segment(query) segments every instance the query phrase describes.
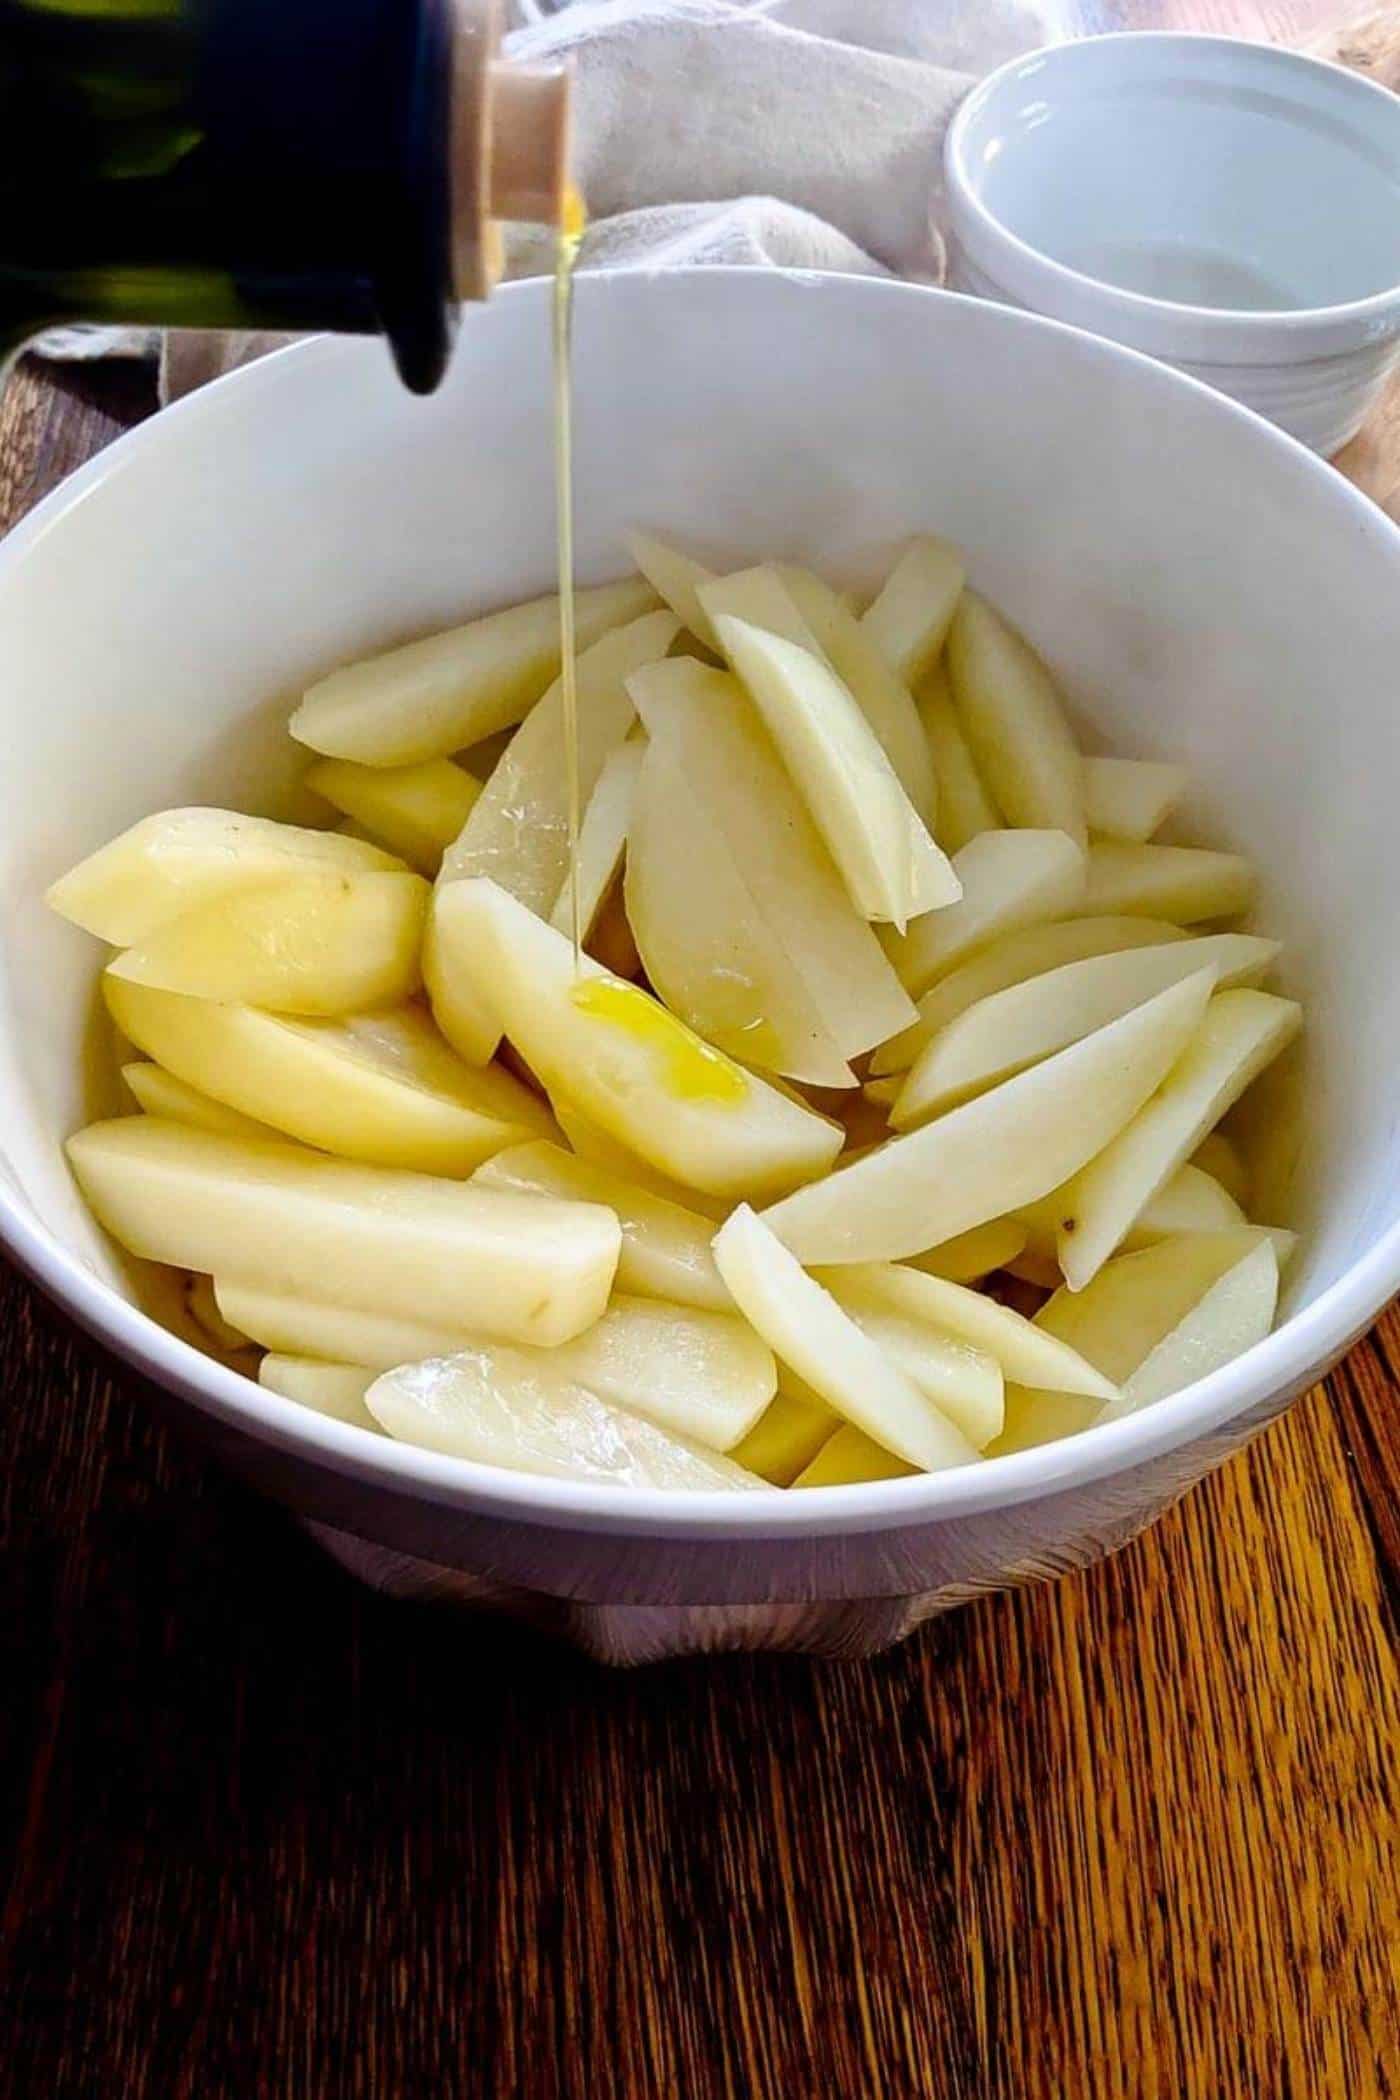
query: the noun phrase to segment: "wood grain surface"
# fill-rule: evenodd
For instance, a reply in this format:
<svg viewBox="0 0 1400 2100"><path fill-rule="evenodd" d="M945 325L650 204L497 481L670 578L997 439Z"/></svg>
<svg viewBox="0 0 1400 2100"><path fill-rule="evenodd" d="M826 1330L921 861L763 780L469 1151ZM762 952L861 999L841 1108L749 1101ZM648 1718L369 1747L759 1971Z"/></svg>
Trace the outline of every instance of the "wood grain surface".
<svg viewBox="0 0 1400 2100"><path fill-rule="evenodd" d="M360 1591L287 1522L160 1430L149 1397L0 1266L0 2100L614 2100L1378 2100L1397 2091L1397 1823L1400 1319L1394 1311L1328 1383L1132 1547L1087 1574L964 1609L873 1664L742 1658L609 1674L515 1627L392 1604ZM0 529L151 403L137 369L57 375L25 366L0 407ZM1375 486L1400 487L1400 414L1356 452Z"/></svg>

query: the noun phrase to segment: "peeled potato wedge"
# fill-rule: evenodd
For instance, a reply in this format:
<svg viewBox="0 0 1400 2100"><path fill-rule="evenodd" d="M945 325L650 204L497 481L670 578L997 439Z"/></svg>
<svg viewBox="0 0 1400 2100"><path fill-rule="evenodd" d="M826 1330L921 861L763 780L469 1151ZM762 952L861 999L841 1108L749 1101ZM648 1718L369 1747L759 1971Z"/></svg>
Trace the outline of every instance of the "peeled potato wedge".
<svg viewBox="0 0 1400 2100"><path fill-rule="evenodd" d="M311 1146L367 1163L449 1175L468 1175L496 1150L553 1131L552 1119L541 1100L500 1067L472 1068L457 1059L419 1008L410 1006L331 1021L303 1020L156 990L106 975L103 988L113 1020L127 1038L192 1087Z"/></svg>
<svg viewBox="0 0 1400 2100"><path fill-rule="evenodd" d="M648 749L635 797L625 879L626 911L650 985L672 1012L707 1040L750 1066L825 1087L855 1087L855 1078L823 1021L802 976L773 930L728 840L693 793L687 775L664 740Z"/></svg>
<svg viewBox="0 0 1400 2100"><path fill-rule="evenodd" d="M765 1213L766 1221L801 1262L829 1264L898 1259L924 1251L1048 1194L1103 1149L1153 1094L1198 1026L1211 990L1212 973L1203 971L1017 1077L912 1133L892 1139L863 1159L780 1201Z"/></svg>
<svg viewBox="0 0 1400 2100"><path fill-rule="evenodd" d="M839 680L845 685L879 742L920 820L932 830L936 816L937 794L932 759L914 698L903 672L889 660L879 640L832 586L808 569L785 564L777 570Z"/></svg>
<svg viewBox="0 0 1400 2100"><path fill-rule="evenodd" d="M919 999L917 1023L883 1043L872 1056L870 1070L877 1076L908 1070L935 1034L949 1027L972 1006L1012 986L1089 957L1186 940L1184 931L1164 921L1125 916L1077 919L1029 926L1004 934L939 979Z"/></svg>
<svg viewBox="0 0 1400 2100"><path fill-rule="evenodd" d="M896 1457L854 1425L846 1424L837 1429L803 1470L791 1482L792 1487L799 1489L841 1486L911 1476L922 1470Z"/></svg>
<svg viewBox="0 0 1400 2100"><path fill-rule="evenodd" d="M1202 969L1214 969L1216 987L1255 983L1271 968L1280 944L1241 934L1224 934L1093 957L1041 974L980 1001L932 1038L915 1062L890 1113L895 1129L908 1129L1010 1077L1116 1019L1160 991Z"/></svg>
<svg viewBox="0 0 1400 2100"><path fill-rule="evenodd" d="M728 841L756 905L797 970L843 1058L868 1050L914 1017L910 1001L869 924L856 911L828 851L747 695L734 677L687 659L673 659L644 669L629 681L631 693L654 745L667 750L686 777L690 792Z"/></svg>
<svg viewBox="0 0 1400 2100"><path fill-rule="evenodd" d="M929 1250L908 1257L909 1265L928 1274L956 1283L971 1284L1014 1261L1024 1248L1028 1237L1025 1227L1015 1218L1000 1218L958 1235Z"/></svg>
<svg viewBox="0 0 1400 2100"><path fill-rule="evenodd" d="M976 1449L916 1384L875 1344L825 1290L810 1277L747 1205L740 1205L714 1238L715 1259L737 1305L779 1358L839 1414L863 1428L910 1463L931 1471L973 1461Z"/></svg>
<svg viewBox="0 0 1400 2100"><path fill-rule="evenodd" d="M1122 1243L1125 1251L1132 1251L1175 1233L1220 1230L1247 1223L1243 1210L1219 1181L1192 1164L1182 1166L1143 1209Z"/></svg>
<svg viewBox="0 0 1400 2100"><path fill-rule="evenodd" d="M522 719L560 673L559 601L552 593L346 666L310 687L290 720L291 735L317 752L374 766L397 767L459 752ZM575 592L576 647L583 652L611 629L637 618L655 606L655 594L643 579L632 578Z"/></svg>
<svg viewBox="0 0 1400 2100"><path fill-rule="evenodd" d="M616 1282L619 1290L716 1311L733 1311L732 1302L716 1267L710 1244L714 1221L629 1179L551 1143L540 1141L509 1148L495 1155L473 1175L474 1184L605 1204L618 1215L623 1237Z"/></svg>
<svg viewBox="0 0 1400 2100"><path fill-rule="evenodd" d="M653 1299L615 1296L600 1320L574 1340L551 1352L552 1366L602 1399L614 1402L710 1449L728 1451L752 1429L776 1393L777 1373L773 1353L747 1323L734 1315L669 1304Z"/></svg>
<svg viewBox="0 0 1400 2100"><path fill-rule="evenodd" d="M1217 991L1193 1039L1158 1091L1064 1190L1057 1237L1058 1259L1068 1285L1082 1290L1122 1241L1143 1209L1192 1154L1202 1139L1265 1066L1300 1031L1302 1015L1297 1003L1253 989Z"/></svg>
<svg viewBox="0 0 1400 2100"><path fill-rule="evenodd" d="M986 791L956 715L946 672L940 661L924 673L916 692L916 703L931 757L937 785L935 839L943 851L951 857L980 832L1002 828L1004 820Z"/></svg>
<svg viewBox="0 0 1400 2100"><path fill-rule="evenodd" d="M586 1163L630 1183L686 1211L691 1211L713 1222L720 1222L733 1203L672 1179L594 1123L567 1096L560 1094L551 1103L561 1130L573 1154Z"/></svg>
<svg viewBox="0 0 1400 2100"><path fill-rule="evenodd" d="M781 1371L777 1393L756 1424L731 1452L733 1459L774 1486L788 1487L839 1429L839 1417L791 1371Z"/></svg>
<svg viewBox="0 0 1400 2100"><path fill-rule="evenodd" d="M213 1285L216 1304L224 1318L264 1348L290 1358L352 1363L366 1370L369 1378L401 1364L449 1354L475 1339L466 1323L436 1324L422 1320L389 1316L367 1306L349 1306L249 1284L226 1276L217 1276Z"/></svg>
<svg viewBox="0 0 1400 2100"><path fill-rule="evenodd" d="M386 1316L453 1325L459 1321L494 1337L549 1346L571 1338L603 1314L616 1269L621 1235L615 1216L600 1206L562 1202L345 1163L288 1144L223 1137L141 1115L93 1125L69 1139L66 1150L78 1184L99 1222L119 1243L138 1256L286 1292L354 1306L370 1304Z"/></svg>
<svg viewBox="0 0 1400 2100"><path fill-rule="evenodd" d="M224 1105L151 1062L130 1062L122 1065L122 1076L141 1108L151 1115L224 1135L269 1138L279 1135L271 1127Z"/></svg>
<svg viewBox="0 0 1400 2100"><path fill-rule="evenodd" d="M591 1393L553 1370L547 1357L499 1347L473 1347L448 1358L400 1368L377 1379L367 1394L367 1407L383 1429L400 1440L485 1465L572 1481L647 1489L721 1491L759 1489L765 1483L716 1451L709 1451Z"/></svg>
<svg viewBox="0 0 1400 2100"><path fill-rule="evenodd" d="M203 1274L194 1274L188 1279L184 1294L186 1312L202 1336L205 1344L226 1355L236 1355L252 1346L252 1339L247 1332L238 1328L223 1315L214 1292L212 1278Z"/></svg>
<svg viewBox="0 0 1400 2100"><path fill-rule="evenodd" d="M577 856L577 913L581 943L587 941L622 868L638 778L645 753L645 740L635 734L608 754L585 805L579 832ZM571 935L575 908L574 892L567 869L550 920L558 931Z"/></svg>
<svg viewBox="0 0 1400 2100"><path fill-rule="evenodd" d="M882 748L850 693L821 658L774 634L720 612L714 621L726 654L757 707L844 880L853 902L866 918L904 925L910 918L956 901L961 892L956 875L929 835Z"/></svg>
<svg viewBox="0 0 1400 2100"><path fill-rule="evenodd" d="M965 589L958 601L947 640L947 665L958 719L981 777L1010 826L1063 830L1082 848L1086 840L1083 763L1050 671L1023 637L977 593Z"/></svg>
<svg viewBox="0 0 1400 2100"><path fill-rule="evenodd" d="M350 874L399 870L403 864L374 845L333 832L320 832L218 809L188 808L168 811L144 819L85 859L51 886L44 901L59 914L102 939L124 947L144 940L184 913L296 875L319 871Z"/></svg>
<svg viewBox="0 0 1400 2100"><path fill-rule="evenodd" d="M1280 1282L1275 1248L1266 1239L1215 1283L1176 1327L1146 1357L1098 1419L1106 1422L1137 1411L1211 1374L1251 1348L1272 1330Z"/></svg>
<svg viewBox="0 0 1400 2100"><path fill-rule="evenodd" d="M1081 915L1140 914L1185 924L1234 917L1251 909L1256 891L1256 873L1247 859L1235 854L1151 843L1131 844L1104 840L1092 842L1088 852L1085 885L1077 908Z"/></svg>
<svg viewBox="0 0 1400 2100"><path fill-rule="evenodd" d="M379 1434L380 1426L364 1405L364 1396L376 1374L362 1365L342 1362L314 1361L290 1355L268 1354L259 1366L258 1381L263 1387L326 1415Z"/></svg>
<svg viewBox="0 0 1400 2100"><path fill-rule="evenodd" d="M839 1271L825 1271L821 1280L834 1299L878 1349L925 1393L979 1452L999 1431L1002 1423L1004 1380L1000 1365L987 1353L932 1328L927 1323L874 1296L839 1288Z"/></svg>
<svg viewBox="0 0 1400 2100"><path fill-rule="evenodd" d="M1218 1130L1207 1135L1193 1156L1191 1164L1216 1180L1240 1206L1248 1206L1250 1194L1250 1175L1238 1148L1231 1138Z"/></svg>
<svg viewBox="0 0 1400 2100"><path fill-rule="evenodd" d="M421 986L420 951L430 890L421 876L406 871L300 875L196 907L156 930L110 963L108 976L152 988L219 1001L238 1001L284 1014L327 1017L403 1002Z"/></svg>
<svg viewBox="0 0 1400 2100"><path fill-rule="evenodd" d="M952 865L961 893L960 900L914 921L905 932L885 935L886 950L906 988L918 996L980 949L1007 934L1064 915L1082 901L1085 859L1073 840L1063 831L1026 829L985 832L972 839L954 858Z"/></svg>
<svg viewBox="0 0 1400 2100"><path fill-rule="evenodd" d="M707 648L719 654L719 643L709 616L699 596L700 587L715 581L715 572L681 550L651 534L635 530L628 535L628 547L637 568L694 638Z"/></svg>
<svg viewBox="0 0 1400 2100"><path fill-rule="evenodd" d="M1085 814L1089 830L1105 839L1140 843L1150 839L1179 803L1189 784L1189 771L1180 765L1112 757L1090 757L1084 761Z"/></svg>
<svg viewBox="0 0 1400 2100"><path fill-rule="evenodd" d="M305 776L306 785L359 826L369 837L402 857L410 866L429 879L436 876L444 852L460 832L482 790L482 781L462 766L444 757L396 768L377 768L329 757L312 763Z"/></svg>
<svg viewBox="0 0 1400 2100"><path fill-rule="evenodd" d="M958 547L931 534L912 539L862 618L861 626L899 676L910 684L920 678L941 655L965 581L965 563Z"/></svg>
<svg viewBox="0 0 1400 2100"><path fill-rule="evenodd" d="M704 1043L645 991L608 975L584 956L577 980L570 943L497 885L479 880L451 884L438 898L438 921L450 965L488 988L504 1030L553 1096L566 1097L594 1123L664 1174L713 1195L739 1197L788 1186L823 1171L837 1155L842 1132Z"/></svg>

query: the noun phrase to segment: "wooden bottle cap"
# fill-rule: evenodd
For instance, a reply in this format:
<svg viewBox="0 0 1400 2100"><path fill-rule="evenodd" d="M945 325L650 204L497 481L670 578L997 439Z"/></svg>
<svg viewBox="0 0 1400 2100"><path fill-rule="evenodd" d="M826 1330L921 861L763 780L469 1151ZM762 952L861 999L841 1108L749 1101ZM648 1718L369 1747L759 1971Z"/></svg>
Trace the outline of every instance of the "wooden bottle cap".
<svg viewBox="0 0 1400 2100"><path fill-rule="evenodd" d="M503 263L502 221L563 223L570 190L570 78L564 69L518 66L500 57L500 0L455 0L456 23L452 110L454 280L460 299L484 299L499 279Z"/></svg>

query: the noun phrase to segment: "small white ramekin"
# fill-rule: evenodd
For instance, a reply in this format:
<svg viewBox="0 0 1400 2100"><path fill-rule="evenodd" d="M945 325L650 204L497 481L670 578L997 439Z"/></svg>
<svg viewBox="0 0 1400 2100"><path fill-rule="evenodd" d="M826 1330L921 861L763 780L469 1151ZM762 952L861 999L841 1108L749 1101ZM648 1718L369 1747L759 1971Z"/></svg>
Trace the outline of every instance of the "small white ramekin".
<svg viewBox="0 0 1400 2100"><path fill-rule="evenodd" d="M1256 410L1326 456L1355 434L1400 355L1400 96L1339 67L1264 45L1211 35L1117 34L1053 46L999 68L970 94L950 127L945 156L952 233L951 280L954 287L1066 321L1169 362Z"/></svg>

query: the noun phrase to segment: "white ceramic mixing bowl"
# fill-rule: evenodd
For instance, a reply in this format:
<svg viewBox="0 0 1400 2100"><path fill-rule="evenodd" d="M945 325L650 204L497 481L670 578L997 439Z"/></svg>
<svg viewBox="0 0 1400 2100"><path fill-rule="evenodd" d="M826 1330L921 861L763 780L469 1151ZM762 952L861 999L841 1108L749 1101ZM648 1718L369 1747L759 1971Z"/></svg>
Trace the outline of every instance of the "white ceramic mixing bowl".
<svg viewBox="0 0 1400 2100"><path fill-rule="evenodd" d="M1309 999L1311 1068L1303 1247L1280 1330L1241 1360L1169 1401L1060 1445L940 1476L788 1496L637 1496L479 1469L318 1417L218 1366L150 1319L68 1181L61 1140L111 1099L110 1050L95 1019L95 945L42 909L43 886L78 856L153 808L202 800L285 809L296 760L282 727L293 694L344 657L550 584L553 547L546 288L514 288L468 318L446 387L426 402L400 391L378 346L316 341L224 380L121 440L53 495L0 547L0 1231L10 1251L76 1318L173 1396L180 1417L374 1581L521 1609L614 1658L732 1644L868 1650L973 1593L1079 1564L1120 1543L1314 1381L1400 1284L1400 975L1395 958L1400 872L1400 531L1301 448L1214 394L1114 345L987 304L878 281L705 270L583 280L578 306L578 528L586 577L622 569L624 528L637 521L740 559L779 551L848 568L919 527L957 536L976 579L1032 633L1064 680L1087 743L1189 760L1198 786L1191 823L1256 855L1265 873L1264 923L1287 935L1289 978Z"/></svg>
<svg viewBox="0 0 1400 2100"><path fill-rule="evenodd" d="M1356 433L1400 353L1400 98L1358 74L1303 55L1228 37L1143 32L1066 42L1015 60L987 77L962 104L948 132L945 161L952 232L952 284L1084 327L1166 360L1244 402L1327 456Z"/></svg>

